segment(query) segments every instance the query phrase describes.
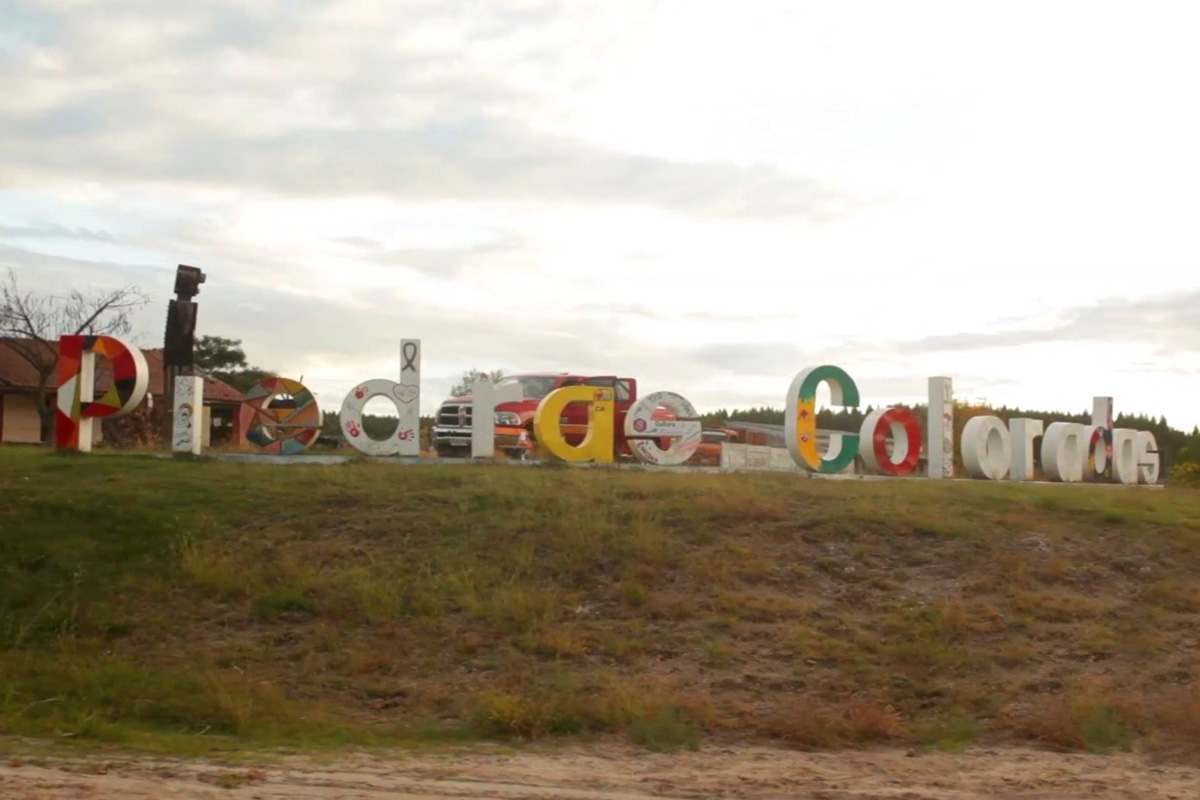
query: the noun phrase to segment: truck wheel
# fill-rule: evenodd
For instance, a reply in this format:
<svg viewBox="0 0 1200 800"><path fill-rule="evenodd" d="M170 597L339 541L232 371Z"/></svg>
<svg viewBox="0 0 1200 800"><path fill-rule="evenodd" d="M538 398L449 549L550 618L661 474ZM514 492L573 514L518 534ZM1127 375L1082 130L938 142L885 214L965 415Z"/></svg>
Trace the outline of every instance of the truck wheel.
<svg viewBox="0 0 1200 800"><path fill-rule="evenodd" d="M441 458L456 458L460 456L460 448L455 448L451 446L441 445L435 447L437 456Z"/></svg>

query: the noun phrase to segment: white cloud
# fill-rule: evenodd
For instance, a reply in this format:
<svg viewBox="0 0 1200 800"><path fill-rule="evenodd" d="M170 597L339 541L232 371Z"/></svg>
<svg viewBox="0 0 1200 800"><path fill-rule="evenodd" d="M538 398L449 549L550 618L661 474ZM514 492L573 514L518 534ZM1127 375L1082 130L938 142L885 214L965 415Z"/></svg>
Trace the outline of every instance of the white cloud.
<svg viewBox="0 0 1200 800"><path fill-rule="evenodd" d="M1082 408L1093 394L1115 394L1119 409L1163 413L1179 424L1200 422L1192 397L1200 364L1195 316L1200 249L1190 231L1199 210L1198 114L1190 98L1200 59L1189 39L1197 13L1185 7L1139 9L1136 17L1101 4L855 4L763 2L745 8L686 0L509 0L469 5L423 0L274 0L172 4L143 0L18 2L0 12L0 262L31 286L138 281L156 298L140 327L147 342L158 336L175 264L199 264L211 275L200 298L202 331L243 338L252 361L306 378L331 407L355 380L394 374L396 340L415 335L426 340L426 412L462 369L619 371L709 407L781 402L792 372L817 361L837 361L861 381L867 403L919 398L927 374L956 375L961 390L1003 403Z"/></svg>

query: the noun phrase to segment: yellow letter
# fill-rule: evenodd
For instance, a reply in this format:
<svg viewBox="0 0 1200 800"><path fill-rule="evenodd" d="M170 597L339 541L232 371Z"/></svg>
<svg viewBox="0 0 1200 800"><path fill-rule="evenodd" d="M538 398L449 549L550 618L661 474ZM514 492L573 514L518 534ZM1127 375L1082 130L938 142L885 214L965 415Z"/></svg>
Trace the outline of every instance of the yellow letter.
<svg viewBox="0 0 1200 800"><path fill-rule="evenodd" d="M602 463L614 462L614 438L615 412L612 389L592 386L569 386L555 390L542 399L534 415L534 430L538 446L544 456L549 455L565 461L577 462L594 461ZM574 402L589 402L588 421L588 431L581 445L572 446L565 440L560 429L560 420L568 404Z"/></svg>

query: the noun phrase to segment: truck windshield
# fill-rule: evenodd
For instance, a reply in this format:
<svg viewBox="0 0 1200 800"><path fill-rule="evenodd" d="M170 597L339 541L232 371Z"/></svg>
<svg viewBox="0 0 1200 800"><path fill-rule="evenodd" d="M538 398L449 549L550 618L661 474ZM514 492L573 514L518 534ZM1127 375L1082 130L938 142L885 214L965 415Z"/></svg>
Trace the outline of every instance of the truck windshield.
<svg viewBox="0 0 1200 800"><path fill-rule="evenodd" d="M534 376L530 377L514 376L500 379L496 384L497 388L516 384L520 385L524 398L541 399L551 392L555 387L555 378Z"/></svg>

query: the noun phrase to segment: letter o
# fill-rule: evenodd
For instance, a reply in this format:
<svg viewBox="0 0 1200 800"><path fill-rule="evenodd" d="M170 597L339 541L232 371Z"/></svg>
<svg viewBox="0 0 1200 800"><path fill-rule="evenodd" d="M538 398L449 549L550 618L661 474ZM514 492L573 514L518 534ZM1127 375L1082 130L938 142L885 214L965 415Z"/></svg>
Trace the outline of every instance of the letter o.
<svg viewBox="0 0 1200 800"><path fill-rule="evenodd" d="M965 469L971 477L992 480L1002 480L1008 474L1012 460L1010 435L1003 421L994 416L976 416L967 421L962 434L962 455Z"/></svg>
<svg viewBox="0 0 1200 800"><path fill-rule="evenodd" d="M303 384L291 379L270 376L260 381L247 392L239 414L239 426L247 442L258 447L267 454L291 455L303 452L320 436L322 414L314 396ZM294 408L270 408L270 400L279 393L293 396Z"/></svg>
<svg viewBox="0 0 1200 800"><path fill-rule="evenodd" d="M918 421L909 410L901 408L887 408L874 411L866 417L860 431L859 454L868 470L878 474L897 476L910 474L916 470L919 462L922 441ZM893 441L892 454L887 453L887 440L890 432Z"/></svg>
<svg viewBox="0 0 1200 800"><path fill-rule="evenodd" d="M388 398L395 406L399 417L405 410L403 395L411 391L411 387L405 387L388 379L375 379L364 382L348 393L341 406L340 424L349 444L366 455L380 457L402 455L402 443L420 433L407 428L400 430L402 423L398 418L396 428L384 439L373 439L366 433L363 423L363 412L368 402L377 397Z"/></svg>

